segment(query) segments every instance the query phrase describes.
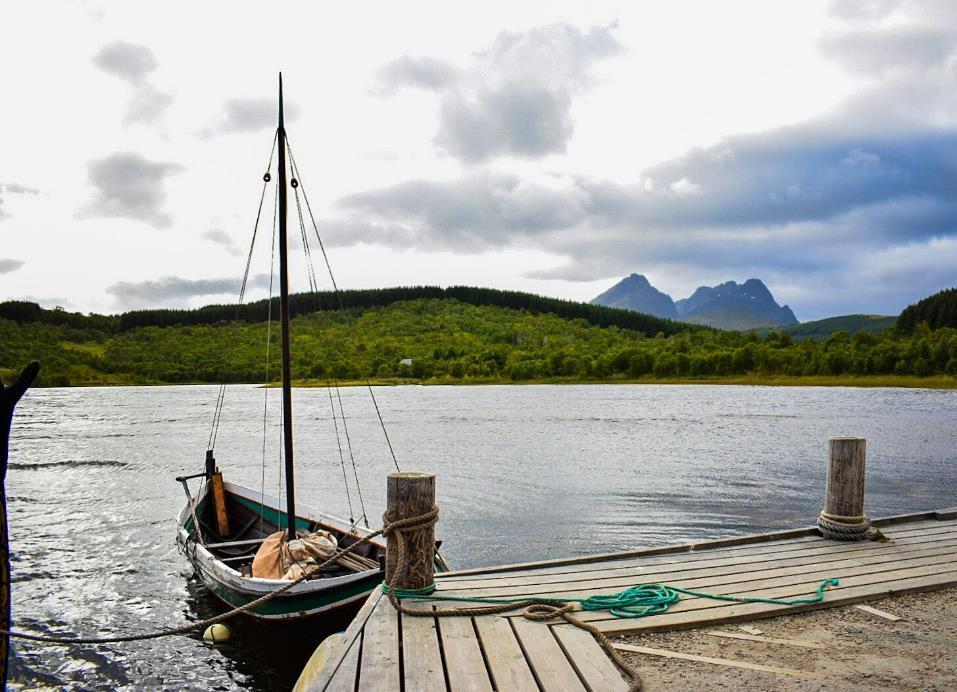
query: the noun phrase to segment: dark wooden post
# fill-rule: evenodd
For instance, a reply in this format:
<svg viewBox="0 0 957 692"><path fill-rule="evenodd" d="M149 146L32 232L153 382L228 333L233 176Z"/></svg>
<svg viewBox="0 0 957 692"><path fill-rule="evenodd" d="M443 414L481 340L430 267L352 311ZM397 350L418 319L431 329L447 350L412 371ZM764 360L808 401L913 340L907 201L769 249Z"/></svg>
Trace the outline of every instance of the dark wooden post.
<svg viewBox="0 0 957 692"><path fill-rule="evenodd" d="M871 524L864 512L864 500L866 445L865 438L830 438L825 504L818 521L819 528L826 537L841 540L861 540Z"/></svg>
<svg viewBox="0 0 957 692"><path fill-rule="evenodd" d="M416 472L399 472L389 474L387 484L387 512L392 521L412 517L420 516L431 511L435 503L435 475ZM406 533L408 569L396 584L396 589L423 589L433 584L435 543L433 526ZM395 537L390 535L387 539L387 548L385 582L390 584L392 576L397 567L397 546Z"/></svg>
<svg viewBox="0 0 957 692"><path fill-rule="evenodd" d="M0 380L0 625L5 630L10 631L10 573L8 531L6 506L5 479L7 469L9 436L15 407L39 372L39 364L33 361L21 373L15 382L6 388ZM6 689L7 671L7 662L9 650L8 635L0 635L0 689Z"/></svg>

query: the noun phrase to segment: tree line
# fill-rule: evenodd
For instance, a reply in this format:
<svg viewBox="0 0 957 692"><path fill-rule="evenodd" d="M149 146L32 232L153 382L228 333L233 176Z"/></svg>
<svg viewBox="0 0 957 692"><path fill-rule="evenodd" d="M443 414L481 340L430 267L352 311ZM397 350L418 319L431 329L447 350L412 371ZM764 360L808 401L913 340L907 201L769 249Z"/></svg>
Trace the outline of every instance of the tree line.
<svg viewBox="0 0 957 692"><path fill-rule="evenodd" d="M293 378L301 380L402 380L458 382L559 380L564 381L611 381L627 379L712 378L746 375L769 376L945 375L957 377L957 328L933 329L922 323L909 335L836 332L823 341L800 340L776 331L765 336L708 329L648 332L614 325L600 326L581 316L570 318L531 309L484 305L448 298L417 298L374 307L358 307L298 314L292 321ZM277 324L240 320L167 326L149 325L118 329L39 320L18 322L0 317L0 374L7 376L35 357L43 363L43 385L115 383L254 382L279 380L279 332Z"/></svg>

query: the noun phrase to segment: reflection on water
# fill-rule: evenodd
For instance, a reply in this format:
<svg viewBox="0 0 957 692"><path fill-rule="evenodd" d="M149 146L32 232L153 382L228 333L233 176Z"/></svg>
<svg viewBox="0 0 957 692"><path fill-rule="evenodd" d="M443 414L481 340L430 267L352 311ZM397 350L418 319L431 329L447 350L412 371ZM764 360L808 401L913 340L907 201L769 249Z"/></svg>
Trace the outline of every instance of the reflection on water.
<svg viewBox="0 0 957 692"><path fill-rule="evenodd" d="M569 386L402 387L379 390L379 402L402 468L436 472L442 515L438 529L446 559L460 567L597 552L812 524L823 498L826 438L854 434L868 438L867 509L873 516L957 505L957 392L878 389L575 385ZM201 471L216 387L189 387L33 390L20 405L14 427L7 484L12 548L14 622L19 629L37 633L101 635L150 631L223 612L174 547L175 515L185 498L173 476ZM137 689L148 688L288 688L318 641L347 623L266 626L236 619L230 643L213 649L195 636L99 647L54 647L17 640L11 663L13 688ZM268 408L265 490L279 491L279 391L239 386L229 388L215 455L227 478L257 489L263 481L263 406ZM342 516L362 516L354 487L351 510L344 491L339 453L325 389L295 390L298 495L302 502ZM375 525L384 507L385 476L393 466L368 396L362 389L347 389L342 395L368 516ZM348 448L343 438L343 458L352 476Z"/></svg>

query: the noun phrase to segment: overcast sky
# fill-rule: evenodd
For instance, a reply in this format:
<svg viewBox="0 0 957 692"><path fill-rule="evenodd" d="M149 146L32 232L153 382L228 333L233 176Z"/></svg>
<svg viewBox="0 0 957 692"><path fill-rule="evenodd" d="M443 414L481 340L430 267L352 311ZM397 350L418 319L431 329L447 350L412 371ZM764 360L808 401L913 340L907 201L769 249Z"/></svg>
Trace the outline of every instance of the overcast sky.
<svg viewBox="0 0 957 692"><path fill-rule="evenodd" d="M289 138L339 284L349 288L423 284L472 284L589 300L627 273L642 273L677 300L701 285L758 277L803 320L851 312L890 313L957 280L957 2L860 0L852 2L638 2L634 3L284 3L281 17L266 3L8 2L3 11L4 106L0 111L0 299L25 298L84 312L225 302L238 293L275 127L277 72L284 73ZM273 184L267 192L248 295L261 298L268 290ZM293 288L307 288L306 270L298 259L293 266Z"/></svg>

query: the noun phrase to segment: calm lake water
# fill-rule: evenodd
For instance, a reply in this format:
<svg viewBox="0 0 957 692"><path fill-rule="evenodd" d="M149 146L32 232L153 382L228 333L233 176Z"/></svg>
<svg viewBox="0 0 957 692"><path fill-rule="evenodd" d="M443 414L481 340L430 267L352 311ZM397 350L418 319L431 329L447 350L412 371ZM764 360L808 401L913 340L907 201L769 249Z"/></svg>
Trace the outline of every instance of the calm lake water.
<svg viewBox="0 0 957 692"><path fill-rule="evenodd" d="M957 505L957 391L716 386L586 385L376 388L377 397L402 469L435 472L442 515L438 529L446 559L458 568L607 551L813 524L823 499L827 437L854 435L868 439L867 512L875 516ZM148 631L206 617L220 610L174 547L175 517L186 496L173 476L201 471L217 387L178 387L33 390L22 400L14 424L8 480L15 628L36 633L102 635ZM323 631L305 630L288 635L237 621L232 642L218 650L188 636L102 647L56 647L14 640L13 689L289 688ZM226 478L258 489L263 479L263 410L267 409L265 477L266 492L278 491L279 391L246 386L229 387L215 454ZM295 390L298 500L348 518L349 513L327 389ZM342 389L342 398L369 523L378 527L384 505L385 477L393 466L367 390ZM361 514L353 481L350 489L355 517Z"/></svg>

